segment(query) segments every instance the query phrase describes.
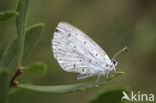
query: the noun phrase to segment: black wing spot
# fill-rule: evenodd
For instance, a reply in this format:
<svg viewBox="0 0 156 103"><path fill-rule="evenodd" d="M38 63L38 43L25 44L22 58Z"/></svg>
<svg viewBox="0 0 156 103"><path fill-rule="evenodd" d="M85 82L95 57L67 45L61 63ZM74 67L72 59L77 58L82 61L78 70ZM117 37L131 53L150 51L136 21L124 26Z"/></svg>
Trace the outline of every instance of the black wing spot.
<svg viewBox="0 0 156 103"><path fill-rule="evenodd" d="M76 46L73 47L76 48Z"/></svg>
<svg viewBox="0 0 156 103"><path fill-rule="evenodd" d="M63 59L58 59L61 60Z"/></svg>
<svg viewBox="0 0 156 103"><path fill-rule="evenodd" d="M59 31L56 27L55 31L58 32Z"/></svg>
<svg viewBox="0 0 156 103"><path fill-rule="evenodd" d="M68 34L68 39L71 35L72 34Z"/></svg>
<svg viewBox="0 0 156 103"><path fill-rule="evenodd" d="M106 67L108 67L108 64L106 64Z"/></svg>
<svg viewBox="0 0 156 103"><path fill-rule="evenodd" d="M80 62L82 61L80 60L79 60Z"/></svg>
<svg viewBox="0 0 156 103"><path fill-rule="evenodd" d="M74 68L76 68L76 65L74 63Z"/></svg>
<svg viewBox="0 0 156 103"><path fill-rule="evenodd" d="M97 56L98 56L97 52L96 55Z"/></svg>
<svg viewBox="0 0 156 103"><path fill-rule="evenodd" d="M86 44L86 42L83 43Z"/></svg>
<svg viewBox="0 0 156 103"><path fill-rule="evenodd" d="M84 69L82 69L82 72L84 72Z"/></svg>
<svg viewBox="0 0 156 103"><path fill-rule="evenodd" d="M73 52L75 52L74 49Z"/></svg>
<svg viewBox="0 0 156 103"><path fill-rule="evenodd" d="M91 60L88 61L91 62Z"/></svg>

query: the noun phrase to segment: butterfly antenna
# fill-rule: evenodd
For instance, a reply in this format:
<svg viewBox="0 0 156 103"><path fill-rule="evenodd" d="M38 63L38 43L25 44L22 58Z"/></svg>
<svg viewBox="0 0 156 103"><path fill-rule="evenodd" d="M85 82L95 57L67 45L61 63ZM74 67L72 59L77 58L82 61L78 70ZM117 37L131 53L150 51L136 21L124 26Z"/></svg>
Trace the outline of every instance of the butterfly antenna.
<svg viewBox="0 0 156 103"><path fill-rule="evenodd" d="M117 53L116 53L112 59L114 59L118 56L123 52L127 52L128 50L127 46L126 48L125 46L124 48Z"/></svg>

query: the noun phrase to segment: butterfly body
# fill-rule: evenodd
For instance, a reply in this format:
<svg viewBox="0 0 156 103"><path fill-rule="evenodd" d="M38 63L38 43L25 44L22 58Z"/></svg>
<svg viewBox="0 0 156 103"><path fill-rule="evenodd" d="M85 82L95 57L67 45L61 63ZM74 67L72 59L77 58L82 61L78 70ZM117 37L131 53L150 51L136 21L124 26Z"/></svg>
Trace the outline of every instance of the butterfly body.
<svg viewBox="0 0 156 103"><path fill-rule="evenodd" d="M117 64L118 63L114 60L111 60L100 46L99 46L88 36L86 34L75 27L69 24L64 22L60 22L56 28L52 41L52 47L53 53L55 58L63 69L64 70L68 72L73 72L78 73L77 78L77 79L81 79L96 75L104 75L108 73L114 69Z"/></svg>

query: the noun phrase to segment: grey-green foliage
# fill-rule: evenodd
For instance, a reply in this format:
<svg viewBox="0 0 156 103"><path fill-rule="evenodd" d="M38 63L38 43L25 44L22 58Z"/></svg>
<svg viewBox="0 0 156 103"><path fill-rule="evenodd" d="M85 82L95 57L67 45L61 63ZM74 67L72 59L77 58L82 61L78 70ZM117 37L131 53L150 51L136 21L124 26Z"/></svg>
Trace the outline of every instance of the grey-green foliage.
<svg viewBox="0 0 156 103"><path fill-rule="evenodd" d="M17 8L18 15L16 17L16 23L17 33L17 37L13 39L11 43L5 51L2 57L1 64L0 62L0 67L5 68L10 70L10 74L12 77L12 74L16 71L17 67L21 65L23 59L23 55L25 39L26 29L25 31L26 24L26 20L27 10L29 5L29 1L31 0L19 0ZM30 28L27 32L28 32L28 37L31 33L32 35L31 30ZM38 31L37 29L37 33L40 33ZM38 35L40 34L36 34ZM28 44L27 46L29 46Z"/></svg>
<svg viewBox="0 0 156 103"><path fill-rule="evenodd" d="M25 39L24 48L23 61L26 59L34 46L39 37L44 26L44 24L42 23L37 23L39 24L35 24L31 26L26 30L26 34Z"/></svg>
<svg viewBox="0 0 156 103"><path fill-rule="evenodd" d="M18 12L14 11L7 11L3 12L0 12L0 21L5 21L13 17L18 15Z"/></svg>
<svg viewBox="0 0 156 103"><path fill-rule="evenodd" d="M18 47L18 43L17 38L14 38L11 42L8 47L4 52L4 53L2 57L1 63L0 64L1 68L9 69L11 75L13 71L16 71L12 69L16 68L14 69L16 69L17 65L17 61L16 63L17 59L17 55Z"/></svg>
<svg viewBox="0 0 156 103"><path fill-rule="evenodd" d="M123 96L122 92L124 91L128 92L129 90L126 88L121 87L119 88L115 88L107 90L106 90L100 94L96 96L96 97L89 101L89 103L123 103L124 101L123 99L121 102L121 100Z"/></svg>
<svg viewBox="0 0 156 103"><path fill-rule="evenodd" d="M15 73L18 66L22 66L22 60L25 60L28 55L31 51L38 38L39 37L41 32L43 28L43 24L39 23L40 24L36 24L32 26L30 26L26 31L26 18L27 10L29 5L29 1L31 0L19 0L19 2L17 8L17 12L8 12L0 13L0 16L1 20L6 20L14 16L17 16L16 20L17 32L17 37L14 38L9 45L6 50L5 50L0 63L0 103L6 103L7 101L7 97L9 89L10 83L11 78L14 74ZM23 57L24 54L24 59Z"/></svg>
<svg viewBox="0 0 156 103"><path fill-rule="evenodd" d="M16 71L17 65L18 48L19 47L18 43L18 39L16 38L14 38L8 47L5 51L2 57L2 59L0 65L1 67L5 68L10 69L10 73L12 77L12 74ZM44 23L37 23L39 24L35 24L29 27L26 31L25 41L24 46L24 53L23 60L25 60L28 56L35 44L40 35L44 25L42 24Z"/></svg>
<svg viewBox="0 0 156 103"><path fill-rule="evenodd" d="M96 81L84 83L74 84L70 85L66 85L50 86L39 86L31 84L21 84L17 86L20 88L22 88L31 90L40 92L51 93L68 93L78 91L83 91L89 88L98 87L106 83L116 77L120 75L121 74L123 74L123 72L119 72L111 76L107 79L100 80L98 84L96 84Z"/></svg>
<svg viewBox="0 0 156 103"><path fill-rule="evenodd" d="M41 75L45 74L46 70L46 64L43 62L37 62L33 63L24 67L23 68L23 72L25 72L36 75Z"/></svg>
<svg viewBox="0 0 156 103"><path fill-rule="evenodd" d="M21 66L23 61L23 57L24 45L25 40L26 28L26 22L27 18L26 20L27 16L28 6L29 6L30 0L19 0L17 8L17 12L20 14L16 17L16 22L17 34L18 46L19 44L18 49L18 66Z"/></svg>
<svg viewBox="0 0 156 103"><path fill-rule="evenodd" d="M2 58L0 65L1 68L0 69L7 69L8 71L8 77L11 78L14 72L16 71L17 67L17 58L18 42L16 37L14 40L13 38L13 40L5 51ZM31 51L36 42L40 35L43 28L43 24L39 23L41 24L36 24L32 26L29 27L29 29L27 29L26 34L25 44L24 49L25 49L24 54L24 59L23 57L24 61L28 55ZM1 93L4 97L7 94L7 86L2 86L4 87L0 88L0 95ZM9 82L10 79L5 78L0 78L0 81L4 81ZM6 91L2 93L1 89L5 89L2 91L6 90ZM37 70L39 69L35 68L33 69L37 69ZM1 87L2 82L0 85ZM1 98L3 97L1 96L0 96ZM6 100L4 98L2 99ZM44 70L45 72L45 67ZM43 65L45 65L44 63ZM0 72L1 73L1 70ZM0 75L1 77L1 74Z"/></svg>
<svg viewBox="0 0 156 103"><path fill-rule="evenodd" d="M6 50L5 51L2 57L2 59L0 65L1 67L10 69L11 73L10 71L11 75L15 72L17 67L17 64L16 59L17 61L18 41L16 37L10 44ZM24 61L28 55L31 51L36 42L40 35L43 28L43 24L41 23L37 24L36 24L29 27L26 32L25 42L24 49L24 59L23 57Z"/></svg>
<svg viewBox="0 0 156 103"><path fill-rule="evenodd" d="M2 58L0 65L1 68L0 69L4 69L3 68L8 70L9 73L8 74L9 78L11 78L13 74L16 70L17 68L17 61L16 63L17 59L18 43L17 38L15 38L10 44L6 50L5 51ZM25 60L28 55L31 51L36 42L40 35L41 33L42 28L43 30L43 25L41 24L36 24L32 26L27 29L25 43L24 50L25 48L24 57L23 59ZM8 88L6 87L8 86L4 86L4 89L5 89L6 91L2 93L1 91L2 88L0 88L0 92L1 92L0 94L5 95L6 95L7 91L7 89L6 89L5 88ZM7 80L4 78L0 78L0 81L5 81L9 82L10 79L7 79ZM29 39L32 38L34 39Z"/></svg>

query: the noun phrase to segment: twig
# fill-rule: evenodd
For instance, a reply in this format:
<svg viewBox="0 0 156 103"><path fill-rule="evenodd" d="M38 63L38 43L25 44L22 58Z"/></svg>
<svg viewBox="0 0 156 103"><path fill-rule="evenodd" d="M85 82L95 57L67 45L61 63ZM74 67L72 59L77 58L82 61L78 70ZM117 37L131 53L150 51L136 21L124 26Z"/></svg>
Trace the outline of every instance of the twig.
<svg viewBox="0 0 156 103"><path fill-rule="evenodd" d="M17 83L19 82L14 80L22 73L22 67L19 67L16 72L14 76L13 76L11 80L10 85L13 86L19 84Z"/></svg>

